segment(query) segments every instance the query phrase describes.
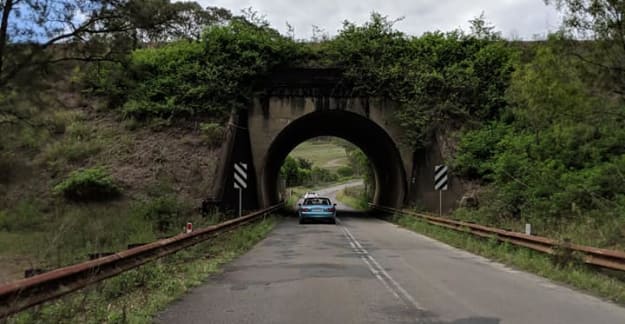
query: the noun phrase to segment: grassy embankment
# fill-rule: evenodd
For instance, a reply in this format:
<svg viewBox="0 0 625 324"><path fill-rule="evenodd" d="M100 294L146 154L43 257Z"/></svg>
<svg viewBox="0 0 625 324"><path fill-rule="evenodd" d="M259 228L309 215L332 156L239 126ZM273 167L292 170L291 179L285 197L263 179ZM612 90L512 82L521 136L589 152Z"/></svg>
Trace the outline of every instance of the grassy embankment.
<svg viewBox="0 0 625 324"><path fill-rule="evenodd" d="M208 241L143 266L74 293L58 300L19 314L9 319L8 323L151 323L153 316L167 305L184 294L187 290L204 282L212 274L220 271L220 267L248 250L269 233L276 223L276 217L270 217L262 221L248 225L219 236L218 239Z"/></svg>
<svg viewBox="0 0 625 324"><path fill-rule="evenodd" d="M350 187L339 191L336 196L339 201L348 206L357 210L367 210L369 201L365 193L365 189L364 185L359 185L361 186Z"/></svg>
<svg viewBox="0 0 625 324"><path fill-rule="evenodd" d="M326 169L332 172L336 172L341 167L348 166L348 159L344 148L330 141L313 141L304 142L297 146L290 154L292 156L296 158L303 158L313 163L314 166Z"/></svg>
<svg viewBox="0 0 625 324"><path fill-rule="evenodd" d="M505 243L500 243L495 240L486 240L478 237L432 225L410 216L396 215L390 219L401 226L433 238L450 245L526 271L584 290L601 297L620 303L625 305L625 275L591 268L581 263L578 259L572 258L559 259L524 248L515 246Z"/></svg>
<svg viewBox="0 0 625 324"><path fill-rule="evenodd" d="M128 244L149 242L161 237L179 233L186 222L192 222L196 228L222 221L232 215L214 214L201 216L197 209L210 192L221 136L220 125L209 119L174 121L155 118L143 122L122 118L118 112L106 109L95 99L82 98L69 85L68 80L60 80L53 89L40 95L50 104L40 110L24 101L32 111L27 124L7 124L0 140L0 267L0 283L21 279L26 268L49 270L87 260L87 254L125 250ZM250 247L269 231L275 221L269 221L221 236L219 240L190 249L72 294L58 301L14 317L10 322L72 323L93 322L150 322L152 314L185 291L189 287L198 284L221 265ZM115 194L102 199L112 188Z"/></svg>
<svg viewBox="0 0 625 324"><path fill-rule="evenodd" d="M42 109L29 102L18 102L30 112L28 123L11 123L4 125L0 146L0 283L22 278L25 268L51 269L85 260L88 253L118 251L133 243L141 243L178 232L186 222L191 221L199 225L206 221L198 215L197 208L211 191L220 135L201 128L208 120L173 122L157 119L141 122L122 118L117 112L104 109L98 100L80 97L69 80L59 79L52 88L40 94L41 99L49 103ZM99 170L111 181L108 189L115 188L116 196L102 199L103 183L93 183L103 179L71 176L75 171ZM58 185L71 182L74 187L67 191L56 189ZM66 196L75 193L90 193L91 197Z"/></svg>
<svg viewBox="0 0 625 324"><path fill-rule="evenodd" d="M27 268L52 269L86 260L89 253L121 251L129 244L150 242L160 237L179 233L186 222L191 221L196 228L223 221L229 216L216 213L201 217L197 209L209 191L216 160L217 138L193 123L171 124L156 120L141 124L128 120L120 120L114 112L99 111L93 107L96 103L77 99L78 103L35 112L32 119L46 126L35 128L19 125L7 127L1 140L0 167L0 221L0 283L20 279ZM72 294L57 301L13 317L9 322L25 323L150 322L153 314L191 287L200 283L223 264L243 252L268 233L276 221L272 219L222 236L213 242L202 244ZM115 195L104 200L93 200L83 193L96 192L95 198L114 187ZM99 175L92 170L101 170Z"/></svg>
<svg viewBox="0 0 625 324"><path fill-rule="evenodd" d="M212 182L215 150L206 144L200 132L185 127L156 129L151 127L135 129L117 121L109 114L85 112L80 109L68 109L49 116L42 114L39 118L58 128L52 135L48 129L32 130L37 136L18 128L7 129L7 137L3 138L4 149L0 157L0 165L11 175L0 180L0 243L0 282L18 279L27 267L50 269L84 260L87 253L119 250L128 244L146 242L178 231L186 221L202 222L196 211ZM62 192L56 192L55 187L67 180L73 180L72 171L102 169L110 178L118 192L117 196L106 201L79 201L67 199ZM82 179L84 185L94 179Z"/></svg>

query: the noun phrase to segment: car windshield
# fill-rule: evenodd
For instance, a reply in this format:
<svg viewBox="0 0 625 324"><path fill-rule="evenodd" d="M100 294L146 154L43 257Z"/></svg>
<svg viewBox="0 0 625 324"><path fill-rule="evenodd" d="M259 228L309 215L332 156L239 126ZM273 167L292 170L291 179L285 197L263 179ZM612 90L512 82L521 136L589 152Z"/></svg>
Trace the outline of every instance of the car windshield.
<svg viewBox="0 0 625 324"><path fill-rule="evenodd" d="M331 203L329 199L327 198L310 198L312 199L307 199L304 201L304 205L330 205Z"/></svg>

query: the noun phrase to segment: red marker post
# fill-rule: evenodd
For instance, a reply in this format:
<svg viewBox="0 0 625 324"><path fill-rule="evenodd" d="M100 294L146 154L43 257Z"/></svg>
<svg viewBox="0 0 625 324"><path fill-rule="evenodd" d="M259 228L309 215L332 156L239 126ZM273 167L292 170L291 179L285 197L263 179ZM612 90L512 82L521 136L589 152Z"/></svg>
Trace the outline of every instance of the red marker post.
<svg viewBox="0 0 625 324"><path fill-rule="evenodd" d="M189 222L186 224L185 233L191 233L193 229L193 227L191 222Z"/></svg>

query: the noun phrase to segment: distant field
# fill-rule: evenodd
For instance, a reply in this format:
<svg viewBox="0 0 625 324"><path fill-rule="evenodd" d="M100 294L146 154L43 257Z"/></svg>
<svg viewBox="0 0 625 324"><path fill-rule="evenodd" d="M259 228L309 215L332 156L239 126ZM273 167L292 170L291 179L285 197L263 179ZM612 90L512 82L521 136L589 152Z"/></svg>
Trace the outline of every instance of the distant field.
<svg viewBox="0 0 625 324"><path fill-rule="evenodd" d="M342 166L347 166L348 164L347 156L344 148L335 144L326 142L314 142L308 141L297 146L290 154L292 156L297 158L300 157L311 161L315 166L335 171Z"/></svg>

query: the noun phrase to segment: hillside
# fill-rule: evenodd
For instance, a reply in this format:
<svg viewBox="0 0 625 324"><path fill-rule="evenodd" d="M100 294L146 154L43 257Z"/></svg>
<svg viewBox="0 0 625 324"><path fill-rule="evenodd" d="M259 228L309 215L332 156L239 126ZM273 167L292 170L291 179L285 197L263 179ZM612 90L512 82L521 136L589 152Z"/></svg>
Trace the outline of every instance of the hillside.
<svg viewBox="0 0 625 324"><path fill-rule="evenodd" d="M30 118L40 124L35 127L19 124L5 126L1 142L0 162L2 173L0 180L0 282L21 278L27 268L51 268L85 259L88 253L120 250L130 243L146 242L165 234L178 231L178 226L189 220L198 218L200 203L210 195L218 151L200 128L200 120L179 122L171 125L164 122L141 124L122 119L117 113L101 109L101 102L85 98L72 87L68 79L60 79L46 93L50 103L55 103L33 113ZM71 172L101 167L111 178L122 194L110 201L94 202L70 201L53 188L70 177ZM153 227L152 222L164 221L168 222L164 228Z"/></svg>

